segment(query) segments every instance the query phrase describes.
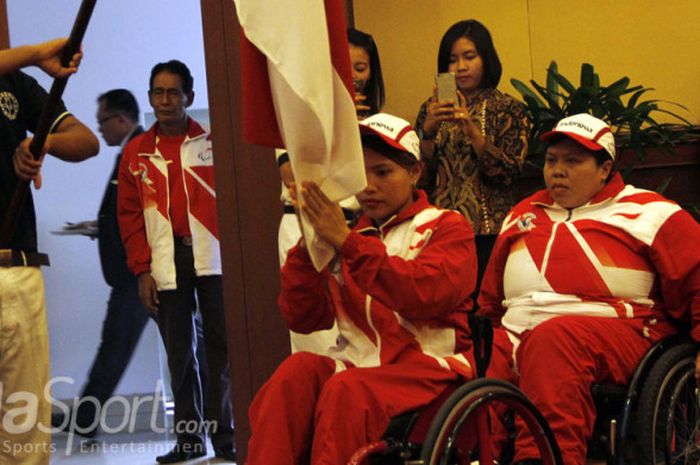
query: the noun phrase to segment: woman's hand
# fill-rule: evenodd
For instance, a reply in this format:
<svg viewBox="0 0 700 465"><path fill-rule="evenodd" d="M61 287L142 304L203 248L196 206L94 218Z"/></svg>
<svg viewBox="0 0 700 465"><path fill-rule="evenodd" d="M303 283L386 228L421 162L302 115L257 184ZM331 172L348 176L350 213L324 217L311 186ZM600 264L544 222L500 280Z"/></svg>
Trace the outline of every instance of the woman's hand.
<svg viewBox="0 0 700 465"><path fill-rule="evenodd" d="M476 125L472 119L471 111L463 94L458 90L457 92L459 104L455 107L454 120L458 122L462 131L471 141L474 148L478 155L482 154L485 146L486 140L480 127Z"/></svg>
<svg viewBox="0 0 700 465"><path fill-rule="evenodd" d="M293 172L291 168L291 163L288 161L279 166L280 176L282 181L284 185L288 188L294 183L294 177Z"/></svg>
<svg viewBox="0 0 700 465"><path fill-rule="evenodd" d="M298 203L296 188L293 195L294 204L298 204L309 220L312 226L318 235L337 249L339 249L347 237L350 233L350 229L347 225L341 208L338 203L330 201L328 198L314 182L304 181L301 186L301 202Z"/></svg>
<svg viewBox="0 0 700 465"><path fill-rule="evenodd" d="M15 172L19 178L25 181L34 180L35 189L40 189L42 184L41 172L40 172L44 155L46 152L49 141L49 137L47 137L46 144L39 160L35 160L29 148L32 139L28 138L21 142L16 149L13 156L13 161Z"/></svg>
<svg viewBox="0 0 700 465"><path fill-rule="evenodd" d="M37 54L36 65L50 76L57 78L62 78L77 72L78 67L83 56L82 51L74 54L67 68L62 66L60 61L61 53L67 42L67 38L59 38L35 45Z"/></svg>
<svg viewBox="0 0 700 465"><path fill-rule="evenodd" d="M698 351L695 361L695 368L694 372L697 386L700 386L700 351Z"/></svg>
<svg viewBox="0 0 700 465"><path fill-rule="evenodd" d="M369 115L371 110L370 106L365 103L367 98L366 95L362 94L358 92L355 92L355 96L354 100L356 112L358 120L364 119Z"/></svg>
<svg viewBox="0 0 700 465"><path fill-rule="evenodd" d="M454 117L455 109L454 104L455 102L450 100L438 101L437 96L437 87L433 86L433 95L426 107L426 116L423 122L422 130L425 135L432 138L436 135L442 122L452 120Z"/></svg>

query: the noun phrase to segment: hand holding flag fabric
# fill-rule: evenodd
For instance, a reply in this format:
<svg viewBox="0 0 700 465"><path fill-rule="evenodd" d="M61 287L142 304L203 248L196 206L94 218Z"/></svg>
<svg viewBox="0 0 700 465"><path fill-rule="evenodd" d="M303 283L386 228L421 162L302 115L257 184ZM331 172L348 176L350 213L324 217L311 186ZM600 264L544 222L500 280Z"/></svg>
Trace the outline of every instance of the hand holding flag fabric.
<svg viewBox="0 0 700 465"><path fill-rule="evenodd" d="M343 7L341 0L326 0L322 3L317 0L234 0L239 20L247 40L242 41L244 116L244 136L247 142L273 146L283 145L287 151L297 185L307 180L315 183L330 201L336 202L363 190L366 184L360 137L355 109ZM302 208L302 230L314 265L319 271L329 262L336 250L317 234Z"/></svg>

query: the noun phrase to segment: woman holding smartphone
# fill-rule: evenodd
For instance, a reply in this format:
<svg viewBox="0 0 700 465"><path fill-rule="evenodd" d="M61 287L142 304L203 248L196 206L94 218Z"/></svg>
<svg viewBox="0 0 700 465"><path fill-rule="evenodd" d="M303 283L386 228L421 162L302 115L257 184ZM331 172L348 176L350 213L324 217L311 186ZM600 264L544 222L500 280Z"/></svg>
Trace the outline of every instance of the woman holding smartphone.
<svg viewBox="0 0 700 465"><path fill-rule="evenodd" d="M453 99L438 99L438 88L434 87L433 96L422 105L417 118L416 128L421 140L421 152L427 164L427 189L434 204L442 208L458 210L470 221L475 232L480 279L504 217L513 205L512 186L523 165L527 150L527 121L523 104L496 89L502 73L502 67L488 30L475 19L457 22L447 30L441 40L438 56L438 73L454 73L457 89Z"/></svg>
<svg viewBox="0 0 700 465"><path fill-rule="evenodd" d="M378 50L376 45L371 35L356 29L348 28L347 32L353 80L355 84L355 104L359 119L378 113L384 105L385 95Z"/></svg>

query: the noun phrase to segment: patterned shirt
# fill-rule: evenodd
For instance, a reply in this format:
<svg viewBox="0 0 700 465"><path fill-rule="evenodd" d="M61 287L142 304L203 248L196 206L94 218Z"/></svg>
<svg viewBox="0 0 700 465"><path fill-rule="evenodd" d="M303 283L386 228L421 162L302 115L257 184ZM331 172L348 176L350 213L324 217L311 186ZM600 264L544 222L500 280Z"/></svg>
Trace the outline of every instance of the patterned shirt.
<svg viewBox="0 0 700 465"><path fill-rule="evenodd" d="M439 207L460 211L471 223L476 235L497 234L505 216L513 205L511 188L523 165L527 150L527 123L524 104L495 89L484 89L475 95L467 98L467 104L474 122L485 134L487 142L483 156L478 156L469 139L461 130L457 122L442 122L435 139L435 151L432 159L427 160L427 190L430 194L432 202ZM421 128L426 116L428 100L421 107L416 123L417 128Z"/></svg>

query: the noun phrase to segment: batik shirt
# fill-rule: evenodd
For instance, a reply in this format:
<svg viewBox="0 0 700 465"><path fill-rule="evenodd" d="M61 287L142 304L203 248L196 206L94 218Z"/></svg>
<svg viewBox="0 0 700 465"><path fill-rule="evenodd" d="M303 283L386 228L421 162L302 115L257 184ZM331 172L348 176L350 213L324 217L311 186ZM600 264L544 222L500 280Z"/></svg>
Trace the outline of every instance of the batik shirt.
<svg viewBox="0 0 700 465"><path fill-rule="evenodd" d="M505 216L513 205L512 186L523 165L527 150L527 121L523 104L495 89L484 89L477 94L466 99L474 124L481 129L487 141L483 155L478 157L469 138L462 131L458 123L446 121L442 122L435 138L435 150L432 159L427 160L427 190L433 203L438 207L457 210L467 218L477 235L497 234ZM428 101L421 106L415 127L421 128L425 119Z"/></svg>

